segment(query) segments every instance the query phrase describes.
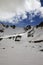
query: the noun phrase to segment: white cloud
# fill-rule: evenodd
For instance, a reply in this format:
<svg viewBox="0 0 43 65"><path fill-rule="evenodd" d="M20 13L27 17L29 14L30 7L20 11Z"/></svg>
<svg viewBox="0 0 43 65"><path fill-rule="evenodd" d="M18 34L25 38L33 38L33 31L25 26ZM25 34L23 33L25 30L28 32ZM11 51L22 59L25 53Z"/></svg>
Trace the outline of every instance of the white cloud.
<svg viewBox="0 0 43 65"><path fill-rule="evenodd" d="M39 11L41 12L41 17L43 17L43 7L41 7Z"/></svg>
<svg viewBox="0 0 43 65"><path fill-rule="evenodd" d="M26 10L31 11L32 9L32 11L36 9L39 9L41 5L40 2L41 1L35 0L26 0L25 5Z"/></svg>
<svg viewBox="0 0 43 65"><path fill-rule="evenodd" d="M41 12L41 17L43 17L43 7L41 7L41 5L40 0L0 0L0 20L4 20L8 19L11 23L12 21L12 17L14 16L18 16L15 20L17 23L20 19L21 18L17 18L20 17L22 14L22 19L27 18L26 13L26 11L30 13L31 15L30 14L31 20L33 16L34 16L39 12ZM34 12L34 15L32 15L32 12ZM18 19L19 19L19 20L18 21Z"/></svg>

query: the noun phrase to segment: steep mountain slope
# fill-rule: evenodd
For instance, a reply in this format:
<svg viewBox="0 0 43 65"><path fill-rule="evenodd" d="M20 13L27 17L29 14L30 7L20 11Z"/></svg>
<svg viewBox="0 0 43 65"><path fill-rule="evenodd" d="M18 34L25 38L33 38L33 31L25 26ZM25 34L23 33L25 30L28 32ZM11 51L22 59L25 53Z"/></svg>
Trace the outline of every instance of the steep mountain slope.
<svg viewBox="0 0 43 65"><path fill-rule="evenodd" d="M7 29L6 26L4 28L2 24L0 26L0 37L10 37L11 36L12 38L13 34L15 36L21 35L23 37L21 38L26 38L27 41L32 41L43 40L43 22L38 25L36 26L26 26L25 28L17 27L13 28L10 26L9 25Z"/></svg>

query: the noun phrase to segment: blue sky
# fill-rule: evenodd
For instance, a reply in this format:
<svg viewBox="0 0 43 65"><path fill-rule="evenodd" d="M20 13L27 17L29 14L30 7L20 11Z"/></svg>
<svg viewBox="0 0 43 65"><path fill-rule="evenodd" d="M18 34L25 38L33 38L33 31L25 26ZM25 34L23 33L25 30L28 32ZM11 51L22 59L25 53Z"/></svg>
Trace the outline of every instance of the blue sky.
<svg viewBox="0 0 43 65"><path fill-rule="evenodd" d="M40 0L41 4L42 8L43 6L43 0Z"/></svg>
<svg viewBox="0 0 43 65"><path fill-rule="evenodd" d="M1 1L0 6L0 22L8 24L11 24L22 27L29 25L33 25L34 26L38 24L43 21L43 0L4 0L2 1L0 0ZM15 3L16 3L16 4L15 5ZM36 6L36 4L37 4L37 5Z"/></svg>
<svg viewBox="0 0 43 65"><path fill-rule="evenodd" d="M40 17L40 12L37 16L36 14L35 17L32 17L32 20L28 18L30 17L29 13L27 13L27 18L22 20L18 23L15 25L23 27L28 25L32 25L33 26L37 25L41 22L43 22L43 17Z"/></svg>

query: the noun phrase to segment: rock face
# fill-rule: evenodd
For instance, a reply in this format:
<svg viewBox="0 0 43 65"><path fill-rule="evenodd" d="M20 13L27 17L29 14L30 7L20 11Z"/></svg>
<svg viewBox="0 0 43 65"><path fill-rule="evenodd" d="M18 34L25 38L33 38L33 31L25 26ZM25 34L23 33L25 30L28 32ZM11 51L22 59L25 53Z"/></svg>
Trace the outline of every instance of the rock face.
<svg viewBox="0 0 43 65"><path fill-rule="evenodd" d="M20 41L21 37L19 34L17 37L16 35L15 41Z"/></svg>
<svg viewBox="0 0 43 65"><path fill-rule="evenodd" d="M5 31L3 30L2 28L0 31L1 33Z"/></svg>
<svg viewBox="0 0 43 65"><path fill-rule="evenodd" d="M34 27L28 32L27 37L31 37L29 36L33 37L34 31Z"/></svg>
<svg viewBox="0 0 43 65"><path fill-rule="evenodd" d="M11 25L11 28L15 29L16 26L15 25Z"/></svg>
<svg viewBox="0 0 43 65"><path fill-rule="evenodd" d="M7 28L12 27L12 29L15 29L16 26L14 25L9 25L1 23L0 24L0 28L2 29L3 28Z"/></svg>
<svg viewBox="0 0 43 65"><path fill-rule="evenodd" d="M31 27L29 24L28 26L24 27L25 32L26 31L32 28Z"/></svg>
<svg viewBox="0 0 43 65"><path fill-rule="evenodd" d="M36 28L41 27L43 27L43 22L42 22L38 25L36 25Z"/></svg>

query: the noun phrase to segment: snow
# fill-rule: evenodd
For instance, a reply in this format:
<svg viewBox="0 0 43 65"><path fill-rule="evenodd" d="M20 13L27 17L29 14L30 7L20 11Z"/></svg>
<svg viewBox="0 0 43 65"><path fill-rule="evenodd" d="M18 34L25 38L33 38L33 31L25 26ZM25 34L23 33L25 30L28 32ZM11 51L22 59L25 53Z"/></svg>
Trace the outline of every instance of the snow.
<svg viewBox="0 0 43 65"><path fill-rule="evenodd" d="M6 31L4 33L5 36L6 36L5 39L3 35L3 40L0 41L0 65L43 65L43 52L40 51L41 49L43 49L43 42L40 43L29 43L30 40L32 41L33 40L34 41L35 40L43 39L43 28L42 29L41 28L38 28L37 29L34 27L34 31L36 32L34 33L34 37L27 37L27 34L28 34L29 30L26 32L25 33L22 33L20 31L24 32L23 29L19 29L19 33L18 34L21 33L21 35L22 36L20 41L15 41L15 38L14 39L12 38L12 39L10 39L8 37L10 37L10 35L12 36L11 32L10 35L9 34L6 28ZM17 33L18 30L16 29L16 31L15 31ZM11 31L11 29L8 30ZM5 33L8 33L8 34ZM6 35L8 35L6 36ZM7 32L6 31L7 31ZM6 34L6 35L5 35ZM13 36L14 36L14 35ZM7 36L8 36L8 37Z"/></svg>

